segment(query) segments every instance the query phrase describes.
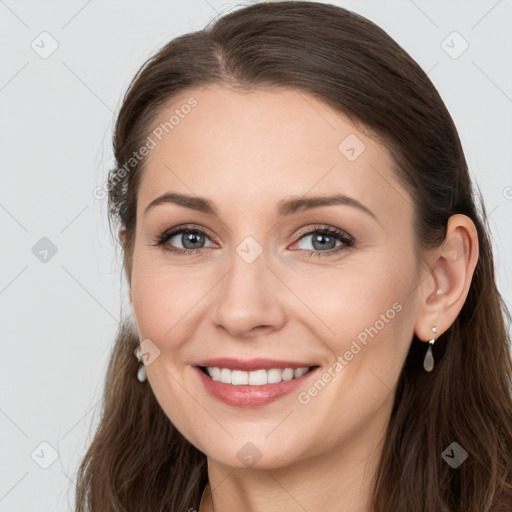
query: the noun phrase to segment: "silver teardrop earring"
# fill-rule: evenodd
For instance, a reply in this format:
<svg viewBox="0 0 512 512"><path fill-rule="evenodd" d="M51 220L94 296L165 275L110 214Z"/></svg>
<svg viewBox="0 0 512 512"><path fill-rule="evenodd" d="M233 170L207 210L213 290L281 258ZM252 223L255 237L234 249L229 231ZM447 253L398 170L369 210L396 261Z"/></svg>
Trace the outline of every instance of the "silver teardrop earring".
<svg viewBox="0 0 512 512"><path fill-rule="evenodd" d="M429 341L429 344L427 352L424 359L423 365L424 369L426 372L430 372L433 370L434 366L434 359L432 351L432 347L437 338L437 336ZM435 334L437 331L436 323L432 328L432 332Z"/></svg>
<svg viewBox="0 0 512 512"><path fill-rule="evenodd" d="M139 368L137 372L137 379L141 382L143 382L147 380L147 376L144 364L142 364ZM136 356L139 362L143 363L142 352L140 345L138 346L136 350Z"/></svg>

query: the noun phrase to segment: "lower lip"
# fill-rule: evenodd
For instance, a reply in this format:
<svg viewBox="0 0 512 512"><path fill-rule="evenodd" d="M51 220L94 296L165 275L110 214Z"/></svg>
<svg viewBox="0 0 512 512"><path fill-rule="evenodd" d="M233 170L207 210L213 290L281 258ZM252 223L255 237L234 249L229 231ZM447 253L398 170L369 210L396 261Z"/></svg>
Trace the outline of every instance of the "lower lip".
<svg viewBox="0 0 512 512"><path fill-rule="evenodd" d="M297 389L308 378L315 372L317 368L311 370L302 376L288 381L282 381L277 383L258 386L246 385L233 385L215 381L204 374L200 368L196 367L195 368L206 389L212 396L229 405L237 407L245 407L245 408L262 406L273 402Z"/></svg>

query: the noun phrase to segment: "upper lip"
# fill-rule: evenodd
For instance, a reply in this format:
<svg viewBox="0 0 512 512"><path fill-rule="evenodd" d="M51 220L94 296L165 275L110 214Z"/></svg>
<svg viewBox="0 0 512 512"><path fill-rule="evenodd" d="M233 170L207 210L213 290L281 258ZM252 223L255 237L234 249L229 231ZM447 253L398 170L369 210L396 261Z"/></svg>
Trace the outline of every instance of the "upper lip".
<svg viewBox="0 0 512 512"><path fill-rule="evenodd" d="M280 360L274 360L262 358L259 358L243 360L231 358L215 358L213 359L208 359L197 362L194 366L226 368L234 370L253 371L262 369L283 368L281 369L289 368L296 369L314 366L313 364L301 362Z"/></svg>

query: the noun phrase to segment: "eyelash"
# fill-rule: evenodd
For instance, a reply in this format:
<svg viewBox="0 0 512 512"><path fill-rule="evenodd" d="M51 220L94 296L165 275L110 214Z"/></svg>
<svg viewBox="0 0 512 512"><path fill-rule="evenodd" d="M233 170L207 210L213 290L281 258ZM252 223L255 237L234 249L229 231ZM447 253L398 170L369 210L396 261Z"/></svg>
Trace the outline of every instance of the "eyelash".
<svg viewBox="0 0 512 512"><path fill-rule="evenodd" d="M309 257L317 257L330 256L354 246L354 240L341 230L327 226L320 226L300 234L297 240L298 241L307 236L319 233L335 237L343 243L339 247L325 251L315 250L301 250L310 253ZM156 237L152 245L157 246L163 246L169 239L178 234L187 232L205 235L206 237L210 238L205 231L193 225L183 225L164 232ZM163 248L172 253L180 255L186 255L197 254L207 247L195 249Z"/></svg>

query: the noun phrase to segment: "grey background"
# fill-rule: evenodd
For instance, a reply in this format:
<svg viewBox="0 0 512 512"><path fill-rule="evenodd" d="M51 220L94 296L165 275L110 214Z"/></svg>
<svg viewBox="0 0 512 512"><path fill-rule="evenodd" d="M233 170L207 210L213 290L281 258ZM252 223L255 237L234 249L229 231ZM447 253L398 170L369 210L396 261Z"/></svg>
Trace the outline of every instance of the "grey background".
<svg viewBox="0 0 512 512"><path fill-rule="evenodd" d="M77 465L83 455L99 412L103 379L122 304L128 311L127 288L121 277L121 261L109 236L105 200L94 197L93 190L103 184L112 161L110 134L122 95L139 66L158 48L177 35L201 28L219 12L230 10L240 3L200 0L183 2L91 0L48 2L0 0L0 39L3 52L0 70L0 151L1 159L0 226L2 235L0 257L0 333L3 351L0 360L0 512L71 510ZM330 1L355 10L380 25L416 59L438 88L457 125L472 174L482 191L490 217L499 286L509 306L512 302L511 263L512 175L511 171L512 111L512 0L447 1L406 0L394 1ZM58 44L56 52L44 59L30 45L39 45L39 51L51 49L49 36L39 36L46 30ZM48 243L40 238L47 237L58 251L41 261ZM463 49L463 40L452 34L456 30L470 46L458 58L451 58Z"/></svg>

